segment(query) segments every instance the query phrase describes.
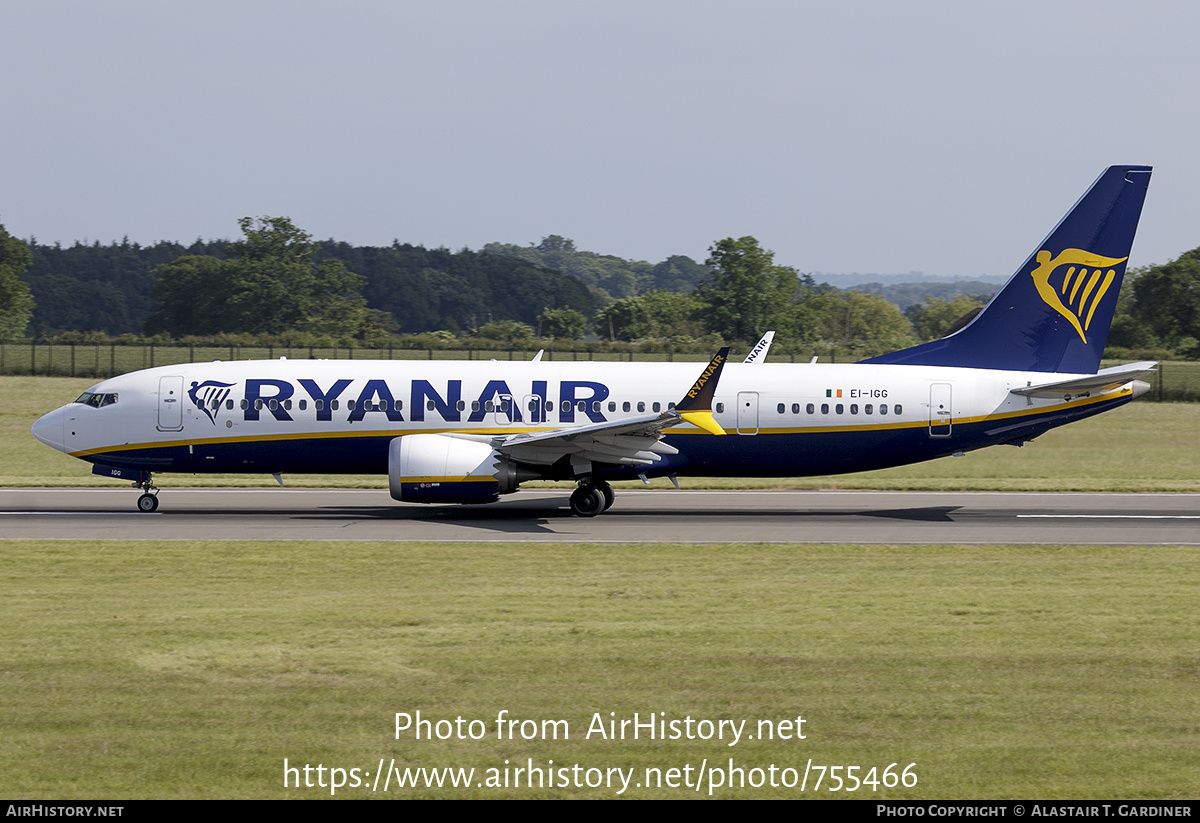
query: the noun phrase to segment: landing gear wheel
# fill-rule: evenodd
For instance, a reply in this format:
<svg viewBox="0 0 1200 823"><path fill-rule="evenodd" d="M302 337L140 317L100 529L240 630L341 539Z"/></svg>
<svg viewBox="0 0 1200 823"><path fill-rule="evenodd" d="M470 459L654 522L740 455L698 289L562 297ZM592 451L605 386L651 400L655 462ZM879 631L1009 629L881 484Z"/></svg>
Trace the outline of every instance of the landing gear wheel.
<svg viewBox="0 0 1200 823"><path fill-rule="evenodd" d="M603 511L610 509L615 501L615 495L611 486L606 481L597 481L592 485L601 492L604 500Z"/></svg>
<svg viewBox="0 0 1200 823"><path fill-rule="evenodd" d="M137 505L139 511L146 513L151 513L157 510L159 504L156 496L149 493L144 493L138 498Z"/></svg>
<svg viewBox="0 0 1200 823"><path fill-rule="evenodd" d="M601 513L605 507L605 496L600 489L592 485L580 485L572 494L570 498L570 507L573 514L583 517L593 517Z"/></svg>

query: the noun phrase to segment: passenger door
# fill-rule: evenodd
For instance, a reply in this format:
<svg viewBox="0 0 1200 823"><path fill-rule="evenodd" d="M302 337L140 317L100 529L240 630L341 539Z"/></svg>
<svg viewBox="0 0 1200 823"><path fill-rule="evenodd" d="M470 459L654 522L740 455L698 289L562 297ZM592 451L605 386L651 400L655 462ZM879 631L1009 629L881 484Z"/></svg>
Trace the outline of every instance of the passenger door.
<svg viewBox="0 0 1200 823"><path fill-rule="evenodd" d="M184 378L180 376L165 376L159 380L158 419L157 428L161 431L180 431L183 427L183 401L184 393L183 388Z"/></svg>

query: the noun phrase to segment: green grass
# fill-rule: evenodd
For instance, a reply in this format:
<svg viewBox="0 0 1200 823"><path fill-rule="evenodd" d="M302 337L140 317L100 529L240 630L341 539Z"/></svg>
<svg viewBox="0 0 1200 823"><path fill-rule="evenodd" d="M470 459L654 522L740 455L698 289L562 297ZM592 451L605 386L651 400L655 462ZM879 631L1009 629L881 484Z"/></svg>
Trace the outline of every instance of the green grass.
<svg viewBox="0 0 1200 823"><path fill-rule="evenodd" d="M1200 559L1191 548L1151 547L407 544L403 543L4 541L0 556L0 698L0 796L37 798L322 797L328 789L283 789L283 762L375 770L380 757L405 765L489 768L526 763L646 769L735 762L744 767L826 765L915 766L916 788L856 793L859 798L1194 798L1200 791L1200 598ZM667 719L806 719L804 741L583 740L595 712L604 719L665 711ZM487 740L394 740L394 713L420 710L427 719L484 719ZM493 719L501 709L518 719L569 721L569 741L497 741ZM609 797L610 789L470 790L391 791L388 796ZM794 789L719 789L720 797L796 797ZM626 796L688 797L690 789L631 789ZM338 797L368 797L369 790L345 788Z"/></svg>
<svg viewBox="0 0 1200 823"><path fill-rule="evenodd" d="M683 478L685 488L800 488L925 490L1146 491L1200 491L1200 404L1165 404L1134 402L1126 407L1052 431L1021 448L1002 446L927 463L853 475L781 479L729 479ZM36 443L28 429L39 415L75 398L94 381L64 378L0 377L0 452L6 457L0 470L0 486L113 486L113 481L91 475L88 465ZM250 475L214 476L158 475L155 480L164 486L242 486L275 485L271 477ZM354 475L316 476L287 476L289 486L384 488L387 477ZM659 479L653 485L665 488L669 481ZM630 488L641 488L641 483L620 484Z"/></svg>

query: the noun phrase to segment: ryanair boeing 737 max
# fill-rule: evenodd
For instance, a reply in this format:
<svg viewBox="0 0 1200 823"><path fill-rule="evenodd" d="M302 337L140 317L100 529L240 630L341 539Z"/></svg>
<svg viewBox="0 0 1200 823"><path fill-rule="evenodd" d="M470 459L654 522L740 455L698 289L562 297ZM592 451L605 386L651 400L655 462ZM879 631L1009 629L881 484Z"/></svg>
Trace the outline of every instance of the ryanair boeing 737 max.
<svg viewBox="0 0 1200 823"><path fill-rule="evenodd" d="M1105 172L971 323L946 338L854 364L727 363L726 347L698 374L695 365L561 362L279 361L218 362L154 368L109 379L35 422L31 432L44 444L91 463L96 474L133 481L143 492L137 507L152 512L159 505L151 473L386 473L394 499L448 504L491 502L529 480L575 480L570 508L580 516L598 515L613 503L610 481L661 476L796 476L854 472L928 460L998 444L1021 444L1053 428L1124 405L1149 389L1140 379L1156 364L1144 362L1098 370L1152 169L1144 166L1113 166Z"/></svg>

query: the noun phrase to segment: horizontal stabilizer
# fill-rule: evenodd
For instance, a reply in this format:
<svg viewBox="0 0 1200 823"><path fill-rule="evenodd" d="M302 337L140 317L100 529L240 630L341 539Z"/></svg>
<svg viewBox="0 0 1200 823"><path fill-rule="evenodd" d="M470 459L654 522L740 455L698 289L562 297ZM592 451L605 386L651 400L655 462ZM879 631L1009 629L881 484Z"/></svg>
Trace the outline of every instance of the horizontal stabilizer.
<svg viewBox="0 0 1200 823"><path fill-rule="evenodd" d="M1062 395L1077 395L1112 390L1153 372L1157 363L1153 361L1142 361L1135 363L1103 369L1094 375L1050 383L1035 385L1012 389L1011 393L1027 397L1052 398Z"/></svg>

